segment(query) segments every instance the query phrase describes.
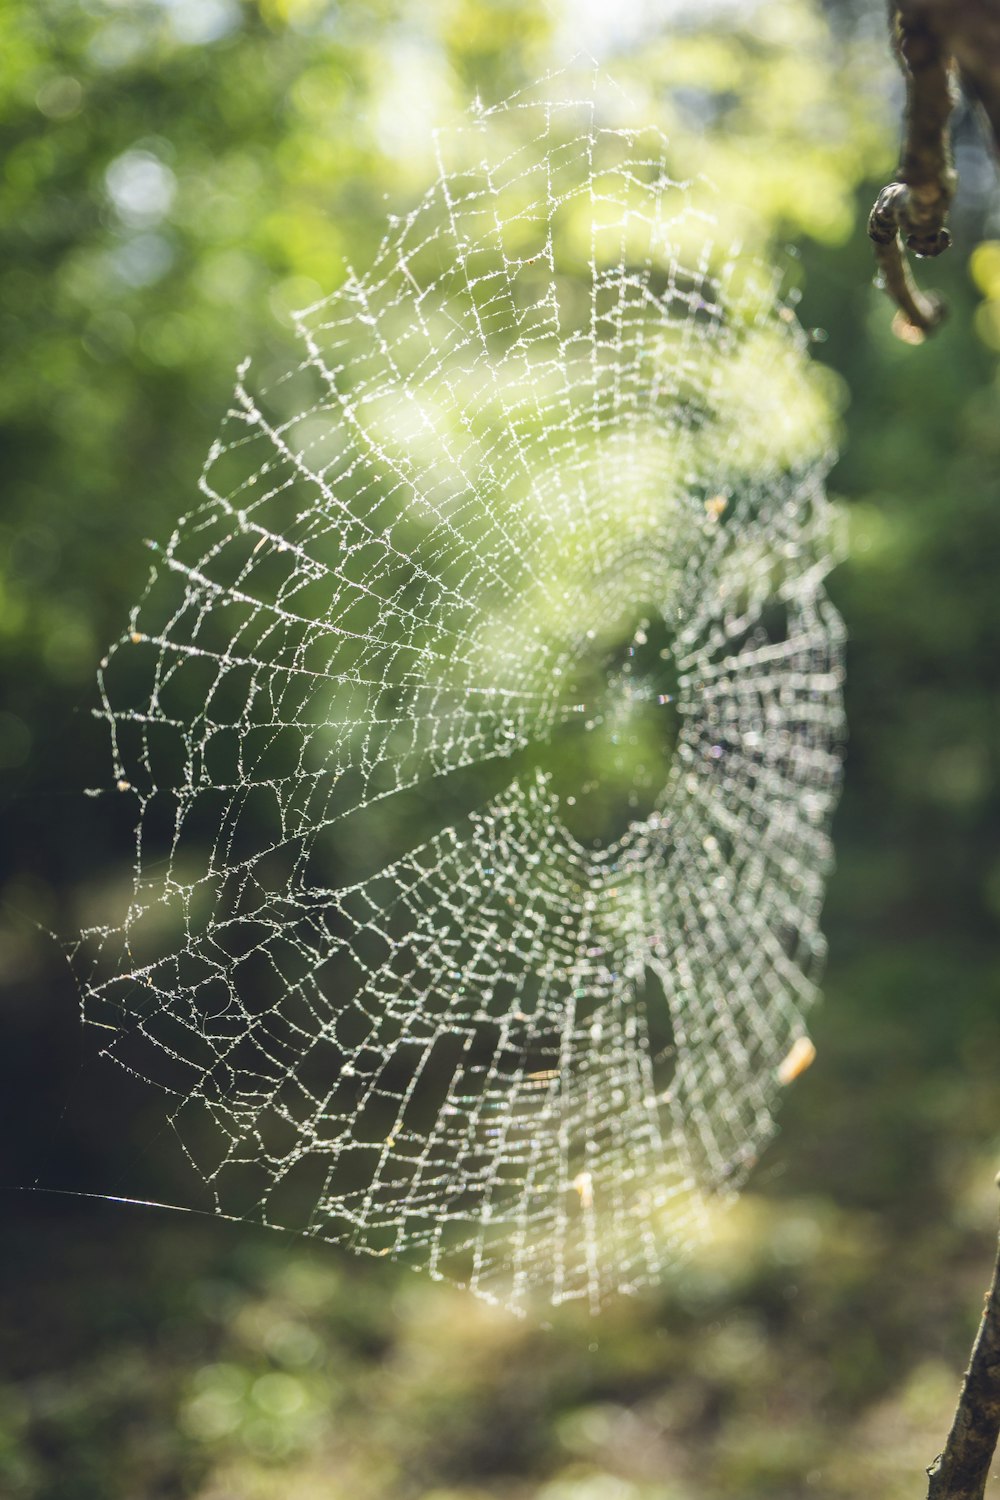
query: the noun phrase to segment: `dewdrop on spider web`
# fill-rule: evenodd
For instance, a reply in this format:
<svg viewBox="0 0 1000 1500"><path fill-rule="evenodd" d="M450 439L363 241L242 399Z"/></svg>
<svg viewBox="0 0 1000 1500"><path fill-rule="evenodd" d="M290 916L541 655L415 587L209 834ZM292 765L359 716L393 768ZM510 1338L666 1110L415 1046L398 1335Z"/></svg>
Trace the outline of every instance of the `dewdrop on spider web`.
<svg viewBox="0 0 1000 1500"><path fill-rule="evenodd" d="M822 587L833 556L823 478L829 454L811 412L807 343L768 268L717 248L702 186L678 183L660 135L618 122L600 94L553 78L439 137L439 173L412 212L392 220L371 269L298 317L301 363L259 394L245 369L201 480L202 500L157 552L146 593L100 676L115 770L139 805L134 893L122 920L86 931L78 946L86 1019L115 1031L105 1051L165 1091L170 1120L214 1209L402 1259L513 1308L635 1290L697 1243L711 1201L736 1190L773 1130L772 1109L802 1039L823 946L817 925L839 767L842 626Z"/></svg>

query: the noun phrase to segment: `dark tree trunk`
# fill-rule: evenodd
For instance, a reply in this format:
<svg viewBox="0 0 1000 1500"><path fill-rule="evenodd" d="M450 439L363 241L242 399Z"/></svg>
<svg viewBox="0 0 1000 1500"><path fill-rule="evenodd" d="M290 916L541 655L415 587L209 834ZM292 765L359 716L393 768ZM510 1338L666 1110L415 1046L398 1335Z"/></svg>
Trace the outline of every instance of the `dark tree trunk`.
<svg viewBox="0 0 1000 1500"><path fill-rule="evenodd" d="M998 1259L992 1283L986 1299L983 1316L967 1369L952 1426L945 1449L928 1471L929 1477L928 1500L982 1500L1000 1430L1000 1253L998 1249Z"/></svg>

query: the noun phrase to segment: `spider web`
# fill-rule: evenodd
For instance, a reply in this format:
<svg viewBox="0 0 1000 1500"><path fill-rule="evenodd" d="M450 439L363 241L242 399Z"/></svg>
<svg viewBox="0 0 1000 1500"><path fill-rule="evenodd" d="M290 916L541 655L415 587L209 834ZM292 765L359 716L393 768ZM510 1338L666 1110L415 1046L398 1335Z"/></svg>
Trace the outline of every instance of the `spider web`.
<svg viewBox="0 0 1000 1500"><path fill-rule="evenodd" d="M810 381L805 340L769 269L716 248L701 185L672 181L661 136L607 120L594 92L580 99L551 79L439 138L439 175L412 213L392 219L370 271L297 318L304 357L265 394L252 393L246 366L201 480L203 500L159 552L144 597L100 671L118 792L138 801L135 888L123 919L83 933L84 1013L122 1066L168 1091L170 1119L216 1210L399 1257L517 1309L533 1296L602 1299L652 1280L703 1232L708 1200L738 1188L769 1135L784 1060L802 1039L823 944L817 926L840 759L842 626L822 587L832 561L823 440L794 411Z"/></svg>

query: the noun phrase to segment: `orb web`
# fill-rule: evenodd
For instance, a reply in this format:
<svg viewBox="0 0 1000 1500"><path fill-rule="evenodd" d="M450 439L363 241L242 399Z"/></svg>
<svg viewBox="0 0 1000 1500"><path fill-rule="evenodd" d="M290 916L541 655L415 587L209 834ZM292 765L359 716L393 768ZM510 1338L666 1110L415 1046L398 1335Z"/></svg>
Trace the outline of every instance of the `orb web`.
<svg viewBox="0 0 1000 1500"><path fill-rule="evenodd" d="M371 269L296 319L302 360L259 393L246 366L201 480L202 500L157 553L146 593L100 671L117 792L137 802L135 883L126 913L81 935L85 1013L112 1058L166 1091L171 1124L218 1212L301 1231L409 1262L517 1309L533 1298L601 1300L652 1280L703 1233L708 1201L738 1188L770 1134L782 1060L802 1035L823 946L817 925L839 767L842 626L822 587L833 558L824 441L800 410L810 379L806 341L768 268L718 249L700 185L674 181L658 133L607 121L595 96L560 93L551 80L439 137L439 174L413 212L391 220Z"/></svg>

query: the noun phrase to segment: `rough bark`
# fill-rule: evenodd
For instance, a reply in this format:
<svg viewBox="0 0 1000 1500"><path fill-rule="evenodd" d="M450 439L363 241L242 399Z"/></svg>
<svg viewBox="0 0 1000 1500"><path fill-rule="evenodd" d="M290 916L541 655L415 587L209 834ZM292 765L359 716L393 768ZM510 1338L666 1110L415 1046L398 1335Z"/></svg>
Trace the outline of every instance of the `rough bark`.
<svg viewBox="0 0 1000 1500"><path fill-rule="evenodd" d="M1000 1250L998 1246L998 1259L979 1330L965 1376L954 1419L945 1449L929 1470L928 1500L982 1500L1000 1430Z"/></svg>
<svg viewBox="0 0 1000 1500"><path fill-rule="evenodd" d="M906 79L907 95L903 145L897 179L882 190L873 208L868 225L884 287L902 311L905 332L929 333L944 317L944 305L938 297L921 293L914 281L904 252L908 249L920 257L937 256L951 244L945 221L957 185L949 145L950 119L957 95L956 80L960 82L985 116L994 144L1000 149L1000 0L890 0L890 20L894 44Z"/></svg>

